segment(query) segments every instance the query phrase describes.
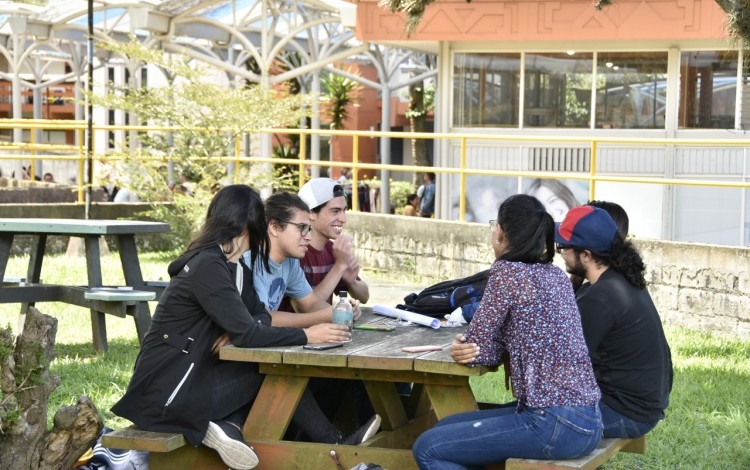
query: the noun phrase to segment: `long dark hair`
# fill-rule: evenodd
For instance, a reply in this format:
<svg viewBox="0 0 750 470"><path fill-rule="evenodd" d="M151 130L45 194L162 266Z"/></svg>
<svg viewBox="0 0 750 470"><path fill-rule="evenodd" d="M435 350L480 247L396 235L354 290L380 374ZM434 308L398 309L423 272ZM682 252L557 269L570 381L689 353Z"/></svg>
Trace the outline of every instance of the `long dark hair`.
<svg viewBox="0 0 750 470"><path fill-rule="evenodd" d="M606 265L623 275L630 284L638 289L642 289L646 287L646 281L644 275L645 265L638 251L630 240L625 240L618 232L614 239L609 253L606 254L592 253L592 258L599 264Z"/></svg>
<svg viewBox="0 0 750 470"><path fill-rule="evenodd" d="M554 257L554 222L552 217L545 209L542 203L535 197L523 194L519 194L508 197L498 208L497 223L501 226L508 243L508 249L497 259L528 263L551 263Z"/></svg>
<svg viewBox="0 0 750 470"><path fill-rule="evenodd" d="M269 270L268 258L270 249L265 212L262 199L256 190L247 185L237 184L224 187L216 193L208 207L204 224L200 232L190 243L186 251L199 250L215 244L223 245L246 231L249 236L249 244L251 255L251 266L255 264L257 257L260 256L265 269Z"/></svg>
<svg viewBox="0 0 750 470"><path fill-rule="evenodd" d="M285 192L278 192L273 194L265 201L266 219L269 224L275 222L282 229L294 218L295 209L306 213L310 211L306 203L296 194Z"/></svg>

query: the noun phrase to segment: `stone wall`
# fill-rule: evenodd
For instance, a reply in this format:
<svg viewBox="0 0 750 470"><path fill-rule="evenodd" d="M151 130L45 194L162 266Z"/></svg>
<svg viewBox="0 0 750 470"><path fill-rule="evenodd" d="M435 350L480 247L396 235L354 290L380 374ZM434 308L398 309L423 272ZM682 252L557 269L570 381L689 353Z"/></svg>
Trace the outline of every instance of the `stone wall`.
<svg viewBox="0 0 750 470"><path fill-rule="evenodd" d="M664 322L700 330L750 339L750 248L720 246L652 240L633 239L634 243L640 251L647 266L646 277L650 291ZM490 233L488 224L465 223L408 217L361 213L348 213L347 232L354 237L358 257L362 266L387 272L398 272L421 277L425 286L444 280L467 276L490 266L494 258L490 244ZM560 257L556 257L556 262L562 266Z"/></svg>
<svg viewBox="0 0 750 470"><path fill-rule="evenodd" d="M635 239L634 243L640 251L647 266L646 278L652 295L663 320L668 323L706 331L750 339L750 248ZM366 213L349 213L346 231L354 237L357 255L363 268L390 273L401 273L420 277L425 286L444 280L464 277L489 267L493 261L489 225ZM84 206L77 204L0 204L0 218L30 217L84 218ZM149 210L147 204L94 203L91 207L91 217L101 219L144 218L143 211ZM136 237L143 249L159 249L158 235ZM65 251L67 237L50 237L47 250ZM30 244L20 243L27 251Z"/></svg>

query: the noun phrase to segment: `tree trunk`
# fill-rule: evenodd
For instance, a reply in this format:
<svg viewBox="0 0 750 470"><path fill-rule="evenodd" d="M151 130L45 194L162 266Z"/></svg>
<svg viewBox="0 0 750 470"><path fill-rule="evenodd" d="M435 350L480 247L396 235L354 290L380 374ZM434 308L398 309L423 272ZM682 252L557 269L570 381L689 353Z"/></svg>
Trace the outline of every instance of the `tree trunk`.
<svg viewBox="0 0 750 470"><path fill-rule="evenodd" d="M2 396L0 407L0 460L3 468L70 469L78 458L95 443L103 425L95 406L88 397L81 397L75 406L63 407L55 413L53 430L46 430L49 395L59 386L60 378L49 374L49 365L54 356L53 348L57 329L57 320L40 312L32 306L27 312L23 333L15 340L9 330L4 330L0 336L0 389Z"/></svg>
<svg viewBox="0 0 750 470"><path fill-rule="evenodd" d="M425 108L424 91L424 83L413 84L409 88L409 93L410 103L409 108L411 112L410 122L411 132L424 132L427 115ZM417 166L430 166L426 139L412 139L412 152L413 164ZM421 179L421 175L414 174L414 182L415 186Z"/></svg>

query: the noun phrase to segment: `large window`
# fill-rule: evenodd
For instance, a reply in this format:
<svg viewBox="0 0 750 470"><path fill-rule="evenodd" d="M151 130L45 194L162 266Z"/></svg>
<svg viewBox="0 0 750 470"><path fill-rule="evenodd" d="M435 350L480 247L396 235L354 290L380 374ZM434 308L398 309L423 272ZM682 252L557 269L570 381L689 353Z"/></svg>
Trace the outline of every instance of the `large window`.
<svg viewBox="0 0 750 470"><path fill-rule="evenodd" d="M681 53L680 70L680 98L678 120L679 128L708 128L733 129L735 124L737 85L738 55L736 51L714 51L686 52Z"/></svg>
<svg viewBox="0 0 750 470"><path fill-rule="evenodd" d="M454 69L454 113L453 122L456 127L518 127L520 78L520 54L498 54L456 54Z"/></svg>
<svg viewBox="0 0 750 470"><path fill-rule="evenodd" d="M571 52L563 53L526 54L524 73L525 90L524 107L524 125L528 127L575 127L588 128L590 124L593 68L593 54Z"/></svg>
<svg viewBox="0 0 750 470"><path fill-rule="evenodd" d="M667 70L667 52L614 52L614 53L598 53L596 79L596 128L664 129L665 124Z"/></svg>

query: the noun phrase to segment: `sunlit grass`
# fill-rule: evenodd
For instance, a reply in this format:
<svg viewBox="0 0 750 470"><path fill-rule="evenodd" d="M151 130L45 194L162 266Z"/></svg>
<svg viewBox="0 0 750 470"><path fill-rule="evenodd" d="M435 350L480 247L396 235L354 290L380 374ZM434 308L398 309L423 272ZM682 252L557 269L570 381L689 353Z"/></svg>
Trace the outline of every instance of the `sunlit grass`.
<svg viewBox="0 0 750 470"><path fill-rule="evenodd" d="M671 346L675 372L675 380L667 416L647 437L647 452L643 455L620 453L604 467L617 470L642 469L750 469L750 420L747 409L750 401L750 342L729 339L674 327L666 327L666 333ZM50 410L57 410L60 406L74 404L81 395L89 395L100 411L108 427L118 428L128 424L108 411L122 395L127 385L138 350L134 322L130 317L124 319L107 315L109 352L101 355L93 354L89 311L78 307L59 303L43 303L36 307L59 320L56 348L57 357L52 366L52 373L62 378L61 384L51 397ZM64 256L46 257L42 273L44 281L52 283L85 284L85 264L83 260ZM500 403L510 401L512 396L504 389L503 373L492 373L472 381L472 386L479 401ZM165 269L175 254L147 253L140 255L145 280L169 279ZM119 257L114 253L104 258L102 267L105 283L120 284L122 279ZM0 304L0 324L10 323L15 330L18 320L19 305ZM11 258L6 276L25 276L28 258ZM392 272L387 279L398 283ZM363 278L376 275L365 271Z"/></svg>

